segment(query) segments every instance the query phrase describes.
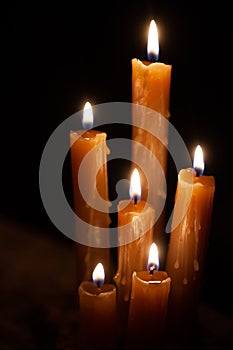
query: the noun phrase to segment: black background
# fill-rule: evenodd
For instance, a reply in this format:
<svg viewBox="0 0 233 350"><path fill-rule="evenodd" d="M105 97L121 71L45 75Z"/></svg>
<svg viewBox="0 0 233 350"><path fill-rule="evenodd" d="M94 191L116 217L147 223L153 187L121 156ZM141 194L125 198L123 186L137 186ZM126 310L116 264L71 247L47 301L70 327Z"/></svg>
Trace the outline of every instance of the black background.
<svg viewBox="0 0 233 350"><path fill-rule="evenodd" d="M232 182L231 178L232 148L231 144L232 132L232 81L231 77L232 63L230 55L231 45L229 10L223 2L206 4L203 9L203 2L164 1L108 2L62 2L53 4L33 3L11 3L3 9L1 53L2 87L1 124L1 214L16 222L23 222L50 232L59 240L65 237L53 226L45 211L40 197L39 184L39 168L41 155L49 137L57 126L72 114L82 109L87 100L94 104L113 102L131 102L131 59L135 57L146 60L146 47L148 26L151 19L155 19L160 32L160 61L172 65L171 99L170 104L171 117L170 121L178 131L191 153L199 142L203 146L206 156L205 174L215 176L216 186L211 233L208 252L206 282L204 297L227 313L232 312L232 291L231 281L233 261L232 202ZM170 197L168 201L168 212L172 207L177 177L171 161L168 181ZM64 179L69 197L70 185L69 165ZM115 178L110 176L110 196L114 199ZM119 179L124 173L124 168L118 174ZM121 136L128 131L120 129Z"/></svg>

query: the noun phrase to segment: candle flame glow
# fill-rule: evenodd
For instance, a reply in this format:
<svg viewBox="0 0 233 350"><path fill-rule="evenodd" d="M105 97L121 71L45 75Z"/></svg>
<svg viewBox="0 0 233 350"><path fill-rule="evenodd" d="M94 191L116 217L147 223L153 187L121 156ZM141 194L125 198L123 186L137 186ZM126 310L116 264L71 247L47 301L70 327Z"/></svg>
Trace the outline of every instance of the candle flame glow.
<svg viewBox="0 0 233 350"><path fill-rule="evenodd" d="M131 200L133 200L136 205L141 198L141 189L140 176L138 171L135 167L131 176L130 186L129 193Z"/></svg>
<svg viewBox="0 0 233 350"><path fill-rule="evenodd" d="M104 268L102 264L103 263L98 263L95 268L92 274L92 278L94 283L99 287L104 284L105 276Z"/></svg>
<svg viewBox="0 0 233 350"><path fill-rule="evenodd" d="M153 272L159 269L159 261L157 245L154 243L152 243L150 248L148 260L148 264L147 268L151 275Z"/></svg>
<svg viewBox="0 0 233 350"><path fill-rule="evenodd" d="M194 171L195 169L196 175L197 176L199 176L203 174L204 170L204 166L203 153L202 149L200 145L198 145L195 150L194 156L193 167Z"/></svg>
<svg viewBox="0 0 233 350"><path fill-rule="evenodd" d="M159 53L159 47L158 32L156 24L154 20L151 20L148 35L147 52L148 60L152 62L154 62L158 61Z"/></svg>
<svg viewBox="0 0 233 350"><path fill-rule="evenodd" d="M94 121L92 107L90 103L86 101L83 112L83 117L82 124L84 129L88 130L92 128L93 126L93 119Z"/></svg>

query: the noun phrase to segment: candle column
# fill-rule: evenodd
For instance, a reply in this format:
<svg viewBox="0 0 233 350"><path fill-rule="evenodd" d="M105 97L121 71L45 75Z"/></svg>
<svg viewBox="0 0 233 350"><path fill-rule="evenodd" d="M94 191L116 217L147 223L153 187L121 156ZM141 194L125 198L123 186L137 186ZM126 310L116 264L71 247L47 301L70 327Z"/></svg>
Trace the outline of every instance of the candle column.
<svg viewBox="0 0 233 350"><path fill-rule="evenodd" d="M211 220L215 186L215 181L213 176L206 176L202 175L203 169L203 159L199 159L199 165L194 165L194 169L190 168L180 170L178 176L178 180L169 246L166 265L166 269L172 279L171 290L168 309L168 322L169 332L172 332L175 336L183 338L185 329L190 330L194 323L195 319L200 292L203 281L205 264L205 259L208 246L208 240L210 232ZM198 145L197 150L202 149Z"/></svg>
<svg viewBox="0 0 233 350"><path fill-rule="evenodd" d="M126 333L130 296L131 291L132 275L133 271L141 271L147 262L149 249L153 239L153 226L155 218L154 209L144 201L140 200L141 194L140 177L137 169L134 169L131 179L130 194L131 200L123 200L118 203L118 240L119 244L118 249L118 267L114 279L117 286L118 321L119 329L119 337L124 338Z"/></svg>
<svg viewBox="0 0 233 350"><path fill-rule="evenodd" d="M112 284L104 284L105 276L104 268L102 263L98 263L95 268L92 275L93 282L85 281L81 283L78 289L80 303L79 308L79 314L80 318L78 334L79 340L79 348L85 350L112 349L116 349L117 342L116 321L116 287Z"/></svg>
<svg viewBox="0 0 233 350"><path fill-rule="evenodd" d="M147 271L134 272L132 276L132 289L130 301L127 336L127 349L151 347L152 348L157 347L162 348L165 343L165 329L164 329L167 312L168 298L169 297L171 280L166 271L158 271L159 265L157 246L153 243L152 243L148 260Z"/></svg>
<svg viewBox="0 0 233 350"><path fill-rule="evenodd" d="M155 174L153 183L149 183L145 173L140 170L141 183L144 191L142 199L147 201L148 191L152 194L150 203L155 209L159 202L165 201L166 195L162 176L166 176L167 164L168 125L163 119L169 120L170 114L169 106L170 102L170 94L171 74L172 66L164 63L158 62L159 52L159 48L157 28L155 22L151 20L148 38L148 61L141 61L135 58L132 59L132 103L136 105L140 105L148 108L140 110L140 127L137 126L137 113L134 113L135 107L132 112L132 138L135 142L132 149L132 161L141 164L146 163L148 168L151 162L150 152L156 157L163 171L163 175L159 168ZM164 235L165 231L164 214L164 210L155 224L154 231L154 239L158 245L161 256L161 260L162 266L165 256L164 246L165 240ZM142 127L148 122L148 115L151 114L149 108L157 113L156 134L160 136L160 140ZM141 143L147 148L148 152L143 152L137 143ZM153 130L155 121L152 118L149 130Z"/></svg>
<svg viewBox="0 0 233 350"><path fill-rule="evenodd" d="M100 227L108 228L110 223L110 218L108 212L108 206L106 203L105 211L99 211L88 204L82 194L78 180L78 176L81 164L87 154L92 154L88 161L85 181L82 185L84 189L88 189L88 193L90 196L90 201L94 206L97 192L107 203L108 199L108 184L107 167L106 163L109 150L106 144L106 133L95 130L91 130L93 123L93 115L91 106L88 101L84 106L83 121L84 130L70 131L72 179L74 211L79 218L90 225L94 237ZM78 285L84 280L91 280L91 274L98 261L101 260L105 267L106 273L110 278L111 274L111 265L110 250L107 248L95 247L76 243L77 267L77 279ZM79 227L76 227L77 235L79 234ZM98 246L98 238L96 238L96 246Z"/></svg>

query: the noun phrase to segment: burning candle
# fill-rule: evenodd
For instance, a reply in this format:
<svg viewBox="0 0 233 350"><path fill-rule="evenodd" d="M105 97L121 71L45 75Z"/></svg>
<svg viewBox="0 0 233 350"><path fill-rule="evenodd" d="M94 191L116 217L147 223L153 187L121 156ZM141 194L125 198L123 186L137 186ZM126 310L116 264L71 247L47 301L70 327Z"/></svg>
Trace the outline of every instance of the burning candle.
<svg viewBox="0 0 233 350"><path fill-rule="evenodd" d="M132 277L132 288L129 312L127 336L127 349L151 347L152 348L165 342L163 338L164 336L164 329L167 310L168 299L170 290L171 279L165 271L159 271L159 263L158 252L156 244L153 242L151 245L148 259L147 270L138 272L134 271Z"/></svg>
<svg viewBox="0 0 233 350"><path fill-rule="evenodd" d="M89 234L93 234L92 238L96 236L96 246L83 245L78 243L76 244L77 258L77 270L78 285L84 280L91 280L91 274L100 258L105 265L106 271L110 276L110 250L106 248L98 247L98 227L108 228L110 223L108 211L108 181L106 160L109 153L106 143L106 133L91 129L93 125L94 118L91 104L87 101L84 107L82 125L83 123L83 130L75 131L70 131L71 155L73 193L74 211L79 218L90 225L90 230ZM101 212L94 208L97 193L105 200L106 205ZM85 166L85 176L79 184L78 178L81 165L84 160L86 161ZM84 198L82 190L86 191L87 198ZM79 230L79 226L76 230L78 236ZM84 158L88 155L88 158Z"/></svg>
<svg viewBox="0 0 233 350"><path fill-rule="evenodd" d="M205 266L205 259L208 246L208 242L210 231L212 211L215 187L215 181L213 176L209 176L203 175L204 168L204 164L202 148L198 145L195 151L193 164L193 168L183 169L178 173L178 182L176 191L175 204L172 222L170 239L167 256L166 269L172 280L168 311L168 322L172 331L178 336L182 331L182 338L185 327L191 327L196 315L198 300L203 279L203 274Z"/></svg>
<svg viewBox="0 0 233 350"><path fill-rule="evenodd" d="M116 287L112 284L105 284L105 275L104 268L102 263L98 263L95 268L92 274L92 278L93 282L89 281L85 281L81 283L78 289L79 297L79 314L80 318L79 331L79 346L82 349L100 349L107 348L111 349L115 348L117 339L116 328Z"/></svg>
<svg viewBox="0 0 233 350"><path fill-rule="evenodd" d="M168 129L168 120L170 116L169 106L170 102L170 92L171 74L172 66L164 63L158 62L159 56L159 46L157 26L154 20L152 20L149 27L147 51L148 61L144 61L134 58L132 60L132 103L134 104L132 114L132 138L134 141L132 148L132 161L144 165L145 170L151 167L151 159L154 154L161 168L155 165L154 176L151 181L144 171L140 169L140 175L143 192L142 199L148 202L148 192L152 193L149 201L158 213L157 206L164 202L166 195L166 190L164 180L165 175L166 177L167 161ZM164 210L163 210L155 225L154 232L154 239L158 245L162 261L164 258L164 234L165 230L164 219ZM136 113L138 104L147 108L140 108L140 113ZM144 152L139 144L145 146ZM153 136L159 134L159 138ZM147 130L151 130L150 134ZM139 127L134 125L141 125Z"/></svg>
<svg viewBox="0 0 233 350"><path fill-rule="evenodd" d="M119 202L118 207L118 266L117 271L114 277L117 286L118 300L118 323L120 327L120 337L124 337L127 324L129 303L131 290L132 274L135 271L141 271L147 262L147 253L153 240L153 227L155 216L154 209L149 205L145 201L141 200L141 188L139 172L137 168L135 168L132 173L129 192L130 196L130 200L123 200Z"/></svg>

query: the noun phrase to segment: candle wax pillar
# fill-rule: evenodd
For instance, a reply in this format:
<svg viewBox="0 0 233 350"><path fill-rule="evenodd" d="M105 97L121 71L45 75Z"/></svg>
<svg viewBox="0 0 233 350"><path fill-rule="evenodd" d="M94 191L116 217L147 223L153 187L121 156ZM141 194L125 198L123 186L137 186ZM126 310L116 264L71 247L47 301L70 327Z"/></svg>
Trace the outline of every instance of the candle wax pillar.
<svg viewBox="0 0 233 350"><path fill-rule="evenodd" d="M154 209L145 202L141 200L135 205L132 201L123 200L118 203L118 239L119 243L118 250L118 266L117 271L114 277L114 280L117 286L117 291L118 295L117 299L118 305L118 320L120 337L124 337L127 325L128 313L131 289L132 277L132 272L142 270L147 263L148 253L153 240L153 225L155 216Z"/></svg>
<svg viewBox="0 0 233 350"><path fill-rule="evenodd" d="M93 283L89 281L83 281L78 288L79 298L79 313L80 317L79 330L79 345L83 350L111 349L115 349L117 341L116 322L116 287L112 284L104 284L99 288Z"/></svg>
<svg viewBox="0 0 233 350"><path fill-rule="evenodd" d="M94 151L88 161L88 168L84 183L81 185L88 189L88 193L92 196L91 199L92 203L95 203L95 196L98 190L100 196L108 202L108 181L106 159L109 152L106 143L106 133L93 130L86 131L84 134L83 131L70 131L71 153L72 181L73 187L73 193L74 211L79 218L89 224L95 226L93 235L98 228L99 227L109 228L110 220L107 203L104 213L88 205L82 195L78 180L78 175L81 164L84 158L90 151ZM78 285L84 280L91 280L91 275L94 268L99 261L100 261L104 264L107 276L111 276L110 251L108 248L102 248L85 245L78 243L76 244L77 260L77 270ZM97 184L89 174L97 174L95 179ZM76 227L77 235L78 235L79 227Z"/></svg>
<svg viewBox="0 0 233 350"><path fill-rule="evenodd" d="M140 171L140 177L143 190L143 194L142 199L147 201L148 191L150 191L152 200L150 204L155 207L160 198L164 199L166 196L166 191L161 176L166 176L167 166L168 123L164 123L164 118L169 119L170 115L169 107L170 101L170 94L171 74L172 66L159 62L152 63L147 61L141 61L135 58L132 61L132 104L148 107L141 111L141 127L136 126L135 120L137 117L134 112L134 107L132 114L132 138L135 142L132 148L132 161L140 164L147 163L147 170L150 165L150 151L155 156L162 168L163 174L157 170L154 179L156 179L156 184L152 183L148 183L146 175L143 171ZM164 235L165 231L164 214L164 210L155 224L154 231L154 239L160 251L160 262L162 267L165 254L164 247L165 240ZM155 111L159 114L159 121L156 126L157 126L156 134L160 136L161 141L143 128L148 112L148 108ZM146 154L141 152L140 148L137 143L143 144L148 150ZM154 124L153 117L149 126L149 130L153 130Z"/></svg>
<svg viewBox="0 0 233 350"><path fill-rule="evenodd" d="M139 272L134 272L132 276L132 288L128 321L127 340L127 349L140 348L150 348L152 349L158 346L161 348L161 344L166 343L164 338L165 334L164 329L167 311L167 307L170 290L171 279L165 271L155 271L151 276L148 271L141 271Z"/></svg>
<svg viewBox="0 0 233 350"><path fill-rule="evenodd" d="M166 264L166 270L172 279L171 290L169 301L168 314L168 321L172 329L177 335L192 323L196 310L204 273L205 261L208 245L208 241L210 230L213 203L215 187L214 176L195 176L193 169L183 169L179 172L175 204Z"/></svg>

